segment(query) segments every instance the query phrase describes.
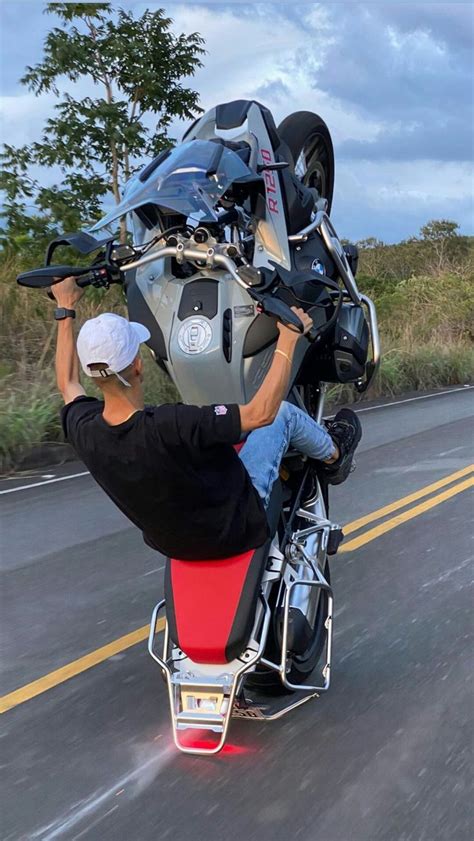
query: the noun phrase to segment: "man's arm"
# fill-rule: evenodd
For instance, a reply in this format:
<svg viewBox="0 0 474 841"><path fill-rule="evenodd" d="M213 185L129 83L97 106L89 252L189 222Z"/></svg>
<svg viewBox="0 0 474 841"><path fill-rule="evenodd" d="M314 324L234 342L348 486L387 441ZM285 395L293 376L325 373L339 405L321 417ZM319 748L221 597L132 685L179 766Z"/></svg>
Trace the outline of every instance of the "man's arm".
<svg viewBox="0 0 474 841"><path fill-rule="evenodd" d="M58 322L58 329L55 364L56 368L56 377L58 388L63 397L65 404L71 403L76 397L86 394L80 382L79 371L79 362L77 354L74 330L74 319L67 318ZM84 291L76 285L74 278L70 277L52 287L52 292L59 307L63 307L74 310Z"/></svg>
<svg viewBox="0 0 474 841"><path fill-rule="evenodd" d="M278 324L280 333L271 366L261 386L253 398L248 404L240 406L241 430L245 433L257 428L271 424L275 418L282 401L286 395L291 371L294 352L297 343L303 334L299 333L293 328ZM308 332L313 325L312 319L300 308L292 307L293 310L301 320L305 328L304 333Z"/></svg>

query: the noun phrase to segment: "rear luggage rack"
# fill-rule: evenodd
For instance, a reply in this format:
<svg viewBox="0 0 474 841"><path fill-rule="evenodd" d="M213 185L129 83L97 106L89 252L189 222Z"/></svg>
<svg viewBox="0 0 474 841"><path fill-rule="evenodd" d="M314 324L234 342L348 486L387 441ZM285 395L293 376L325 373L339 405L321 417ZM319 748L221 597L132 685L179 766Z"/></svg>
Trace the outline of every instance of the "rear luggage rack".
<svg viewBox="0 0 474 841"><path fill-rule="evenodd" d="M194 664L187 658L186 671L174 671L175 667L186 656L185 652L170 649L168 625L165 625L162 657L156 652L155 642L159 612L165 609L165 599L158 603L153 611L148 642L149 653L161 668L167 684L172 720L173 737L176 747L184 753L206 755L218 753L224 747L231 718L243 718L255 720L275 720L328 690L330 681L332 639L333 595L332 590L321 571L317 567L317 580L294 580L286 584L283 615L281 661L277 663L267 660L263 655L267 640L271 615L270 607L263 593L258 593L262 608L257 614L255 636L237 659L226 665L222 664L222 673L215 674L216 667L211 667L214 674L202 674L205 665ZM298 586L319 588L327 592L328 600L325 627L327 631L325 655L325 665L322 671L323 681L321 685L293 684L287 676L291 669L291 661L288 649L291 595ZM297 693L297 697L274 703L269 707L267 698L263 700L246 698L244 694L244 678L258 662L279 674L283 686ZM217 735L217 741L205 746L201 740L187 745L181 738L183 731L203 731Z"/></svg>
<svg viewBox="0 0 474 841"><path fill-rule="evenodd" d="M263 617L260 635L260 640L257 650L248 647L240 656L241 665L234 671L225 672L214 679L208 676L188 673L173 672L173 659L169 652L169 627L165 625L163 657L155 651L155 638L157 631L157 623L159 612L165 609L165 599L158 603L153 611L148 642L148 651L161 668L167 683L172 720L174 742L179 750L185 753L206 755L218 753L224 745L241 676L251 669L262 657L267 637L271 613L269 605L262 593L258 593L263 609ZM196 729L210 731L219 735L218 741L209 747L195 746L187 746L180 738L180 730Z"/></svg>

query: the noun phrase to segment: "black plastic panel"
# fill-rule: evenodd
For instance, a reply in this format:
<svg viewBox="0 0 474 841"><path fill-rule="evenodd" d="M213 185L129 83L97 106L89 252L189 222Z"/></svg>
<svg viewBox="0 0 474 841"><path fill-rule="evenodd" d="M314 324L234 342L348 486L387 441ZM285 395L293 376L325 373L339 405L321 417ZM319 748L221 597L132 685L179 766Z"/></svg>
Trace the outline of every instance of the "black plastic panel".
<svg viewBox="0 0 474 841"><path fill-rule="evenodd" d="M231 102L222 104L216 107L216 129L229 130L241 126L245 120L251 105L255 104L259 107L274 150L278 149L280 142L275 122L271 113L267 108L254 100L236 100Z"/></svg>
<svg viewBox="0 0 474 841"><path fill-rule="evenodd" d="M354 382L364 376L369 344L369 331L363 310L360 306L349 303L344 303L341 308L336 325L329 336L319 345L312 345L308 350L298 375L298 382L303 384L308 383L315 383L319 381L345 383Z"/></svg>
<svg viewBox="0 0 474 841"><path fill-rule="evenodd" d="M276 325L276 320L266 315L262 314L257 316L249 328L246 335L243 350L243 354L244 358L253 356L275 342L278 337L278 329Z"/></svg>
<svg viewBox="0 0 474 841"><path fill-rule="evenodd" d="M232 320L232 310L228 308L224 311L223 318L223 353L228 363L230 363L232 358L232 329L233 325Z"/></svg>
<svg viewBox="0 0 474 841"><path fill-rule="evenodd" d="M308 188L297 179L289 169L279 171L278 175L283 193L287 227L289 234L294 234L298 232L309 224L311 220L311 215L314 208L315 196Z"/></svg>
<svg viewBox="0 0 474 841"><path fill-rule="evenodd" d="M319 276L326 276L332 279L336 279L338 275L334 262L330 257L319 233L313 232L307 241L299 245L299 250L294 250L294 260L295 268L300 272L306 272L317 281Z"/></svg>
<svg viewBox="0 0 474 841"><path fill-rule="evenodd" d="M224 130L227 130L241 126L245 120L249 109L253 101L245 100L236 100L231 102L221 104L216 107L216 128Z"/></svg>
<svg viewBox="0 0 474 841"><path fill-rule="evenodd" d="M182 294L178 311L178 319L181 321L193 315L197 315L206 317L210 319L214 318L217 313L218 305L218 282L212 279L205 278L192 281L185 285Z"/></svg>
<svg viewBox="0 0 474 841"><path fill-rule="evenodd" d="M85 255L89 254L99 249L115 237L109 236L101 240L96 238L84 231L81 231L76 233L66 234L50 242L47 247L45 259L45 264L50 265L54 251L60 246L64 245L69 246Z"/></svg>
<svg viewBox="0 0 474 841"><path fill-rule="evenodd" d="M154 316L147 304L135 280L135 272L131 273L129 272L126 277L125 286L128 313L131 321L136 321L144 325L150 331L151 337L146 343L154 352L158 361L167 359L166 345L163 333Z"/></svg>

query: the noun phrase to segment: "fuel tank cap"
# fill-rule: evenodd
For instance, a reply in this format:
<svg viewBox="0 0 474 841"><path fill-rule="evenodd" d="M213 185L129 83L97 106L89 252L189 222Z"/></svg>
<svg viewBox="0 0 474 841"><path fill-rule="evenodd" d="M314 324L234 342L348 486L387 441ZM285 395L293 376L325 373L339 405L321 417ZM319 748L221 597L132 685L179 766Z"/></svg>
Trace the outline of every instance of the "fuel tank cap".
<svg viewBox="0 0 474 841"><path fill-rule="evenodd" d="M180 348L184 353L191 354L198 354L204 352L212 341L212 329L210 324L205 318L192 317L185 320L180 327L177 337L177 341Z"/></svg>

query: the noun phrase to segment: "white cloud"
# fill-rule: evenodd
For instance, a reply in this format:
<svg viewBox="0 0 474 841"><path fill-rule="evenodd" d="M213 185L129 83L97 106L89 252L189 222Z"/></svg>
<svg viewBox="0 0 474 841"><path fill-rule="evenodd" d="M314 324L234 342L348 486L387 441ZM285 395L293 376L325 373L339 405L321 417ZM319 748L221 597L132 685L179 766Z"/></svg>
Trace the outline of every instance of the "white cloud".
<svg viewBox="0 0 474 841"><path fill-rule="evenodd" d="M55 100L53 94L46 94L40 98L31 93L23 93L18 95L8 95L0 96L0 121L2 128L2 141L11 145L18 146L31 143L39 138L46 117L51 114Z"/></svg>
<svg viewBox="0 0 474 841"><path fill-rule="evenodd" d="M218 103L240 98L258 98L272 110L277 124L291 111L312 110L321 114L331 128L336 143L349 138L359 140L372 140L380 127L377 122L363 118L317 88L318 74L322 73L325 50L332 43L331 24L326 11L317 6L310 7L304 21L307 28L306 38L302 38L301 22L292 21L275 5L260 6L253 17L240 14L238 3L233 9L215 10L195 5L187 6L174 6L171 11L175 31L189 33L199 30L205 37L207 54L204 58L204 67L198 70L192 82L201 93L201 104L206 110ZM258 90L274 82L281 82L291 90L291 99L286 101L280 96L258 97Z"/></svg>
<svg viewBox="0 0 474 841"><path fill-rule="evenodd" d="M205 66L184 83L200 91L203 108L239 98L257 98L271 109L277 122L295 110L313 110L328 122L336 148L336 175L335 220L344 235L358 237L375 234L389 240L412 233L428 218L454 215L468 232L472 225L469 164L462 163L469 145L466 95L463 89L471 61L467 48L470 33L464 4L423 4L345 3L341 4L235 3L231 5L181 3L164 5L178 32L200 32L206 40ZM22 91L19 95L0 98L4 139L15 146L38 139L46 118L53 112L54 96L37 97ZM30 30L28 61L39 61L43 32L38 33L36 53ZM121 5L139 15L154 4L123 1ZM7 37L15 38L14 19L21 17L10 8ZM73 87L75 97L92 92L89 84ZM180 138L184 124L175 121L171 133ZM18 77L23 70L25 56L18 56Z"/></svg>

